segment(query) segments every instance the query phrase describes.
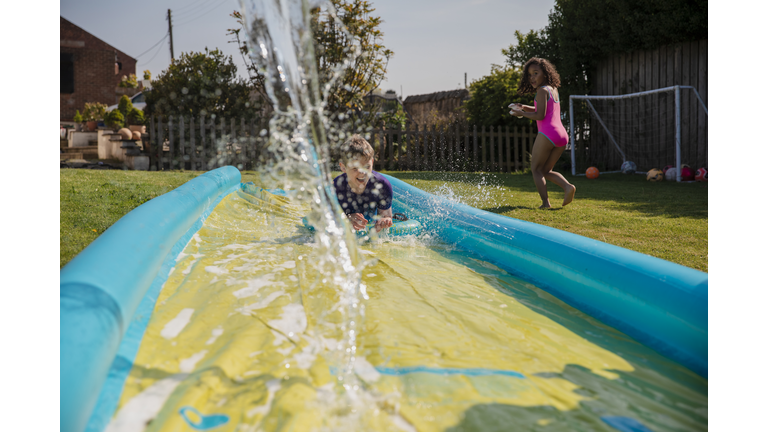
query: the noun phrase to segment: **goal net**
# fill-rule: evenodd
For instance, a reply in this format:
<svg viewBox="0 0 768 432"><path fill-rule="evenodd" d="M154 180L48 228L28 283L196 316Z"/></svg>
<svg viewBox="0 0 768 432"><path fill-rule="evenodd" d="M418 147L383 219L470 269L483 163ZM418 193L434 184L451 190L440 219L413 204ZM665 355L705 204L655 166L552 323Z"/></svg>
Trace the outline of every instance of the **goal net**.
<svg viewBox="0 0 768 432"><path fill-rule="evenodd" d="M572 95L569 102L572 175L583 175L588 167L595 166L603 173L619 172L623 161L634 161L638 173L644 173L654 168L661 169L668 165L679 167L687 163L694 171L701 167L707 167L707 108L695 88L688 86L674 86L661 89L615 96Z"/></svg>

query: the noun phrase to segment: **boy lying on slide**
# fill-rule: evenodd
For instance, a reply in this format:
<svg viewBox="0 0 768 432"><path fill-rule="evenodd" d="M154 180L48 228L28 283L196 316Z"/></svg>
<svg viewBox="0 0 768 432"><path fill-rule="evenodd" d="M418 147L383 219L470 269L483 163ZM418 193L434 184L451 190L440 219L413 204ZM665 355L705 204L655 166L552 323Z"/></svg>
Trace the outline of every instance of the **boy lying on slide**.
<svg viewBox="0 0 768 432"><path fill-rule="evenodd" d="M373 148L362 136L355 134L344 143L339 164L342 174L335 178L333 182L339 202L344 212L350 220L355 230L364 229L369 220L376 220L375 227L377 232L392 226L392 187L389 181L380 174L373 171L374 155Z"/></svg>

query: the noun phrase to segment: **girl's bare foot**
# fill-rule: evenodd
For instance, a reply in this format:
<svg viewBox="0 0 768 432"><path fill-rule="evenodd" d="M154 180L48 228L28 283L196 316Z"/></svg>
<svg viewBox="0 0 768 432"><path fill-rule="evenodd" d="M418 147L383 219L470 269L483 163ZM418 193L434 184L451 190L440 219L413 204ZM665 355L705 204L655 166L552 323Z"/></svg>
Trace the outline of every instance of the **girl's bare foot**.
<svg viewBox="0 0 768 432"><path fill-rule="evenodd" d="M548 203L544 203L546 204L542 204L539 208L540 209L547 209L551 208L550 204Z"/></svg>
<svg viewBox="0 0 768 432"><path fill-rule="evenodd" d="M576 190L575 186L571 184L565 191L563 204L562 205L563 207L572 202L574 198Z"/></svg>

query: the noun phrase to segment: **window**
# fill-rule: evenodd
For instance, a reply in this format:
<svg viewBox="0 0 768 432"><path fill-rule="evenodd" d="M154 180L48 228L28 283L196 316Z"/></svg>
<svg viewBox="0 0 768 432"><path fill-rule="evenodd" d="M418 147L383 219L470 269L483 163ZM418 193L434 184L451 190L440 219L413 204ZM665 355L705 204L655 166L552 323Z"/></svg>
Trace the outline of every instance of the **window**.
<svg viewBox="0 0 768 432"><path fill-rule="evenodd" d="M145 102L143 93L139 93L133 97L131 102L134 103L140 103Z"/></svg>
<svg viewBox="0 0 768 432"><path fill-rule="evenodd" d="M60 53L60 93L69 94L74 93L74 55L72 54Z"/></svg>

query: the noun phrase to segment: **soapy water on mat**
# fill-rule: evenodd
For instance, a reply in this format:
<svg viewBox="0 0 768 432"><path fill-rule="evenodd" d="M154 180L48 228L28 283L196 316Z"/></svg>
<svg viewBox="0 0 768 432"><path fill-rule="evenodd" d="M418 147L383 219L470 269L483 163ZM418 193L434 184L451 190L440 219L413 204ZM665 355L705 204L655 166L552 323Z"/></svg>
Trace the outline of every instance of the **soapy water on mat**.
<svg viewBox="0 0 768 432"><path fill-rule="evenodd" d="M115 422L134 419L152 420L149 430L182 430L188 425L227 420L221 430L400 431L608 430L606 424L637 421L654 431L699 430L706 427L706 381L619 332L570 307L545 292L495 266L430 236L381 238L356 246L368 264L362 271L359 290L367 296L364 321L357 324L352 377L340 381L345 337L340 328L348 316L336 284L318 271L312 260L322 246L300 221L310 204L247 184L221 201L183 251L162 290L124 389ZM145 415L148 406L157 408Z"/></svg>

